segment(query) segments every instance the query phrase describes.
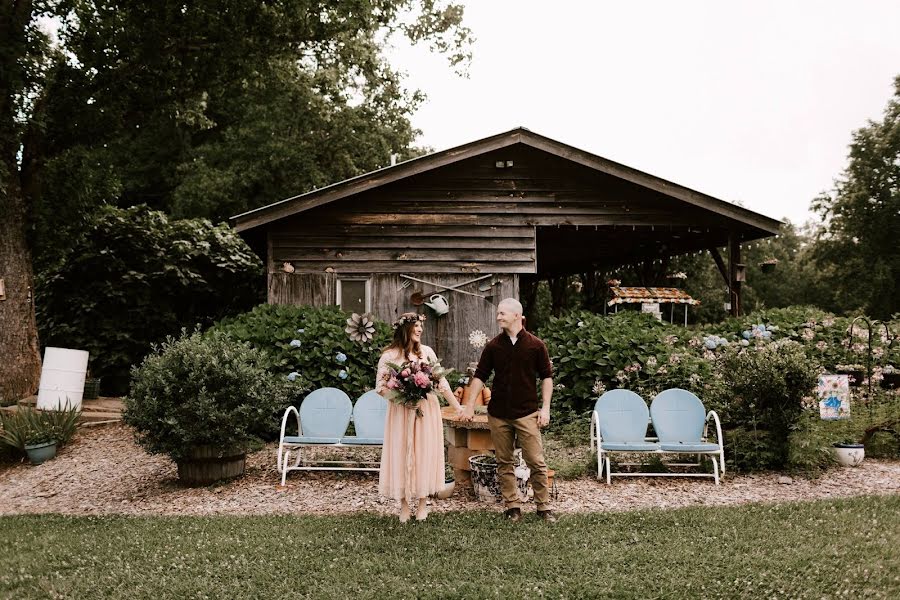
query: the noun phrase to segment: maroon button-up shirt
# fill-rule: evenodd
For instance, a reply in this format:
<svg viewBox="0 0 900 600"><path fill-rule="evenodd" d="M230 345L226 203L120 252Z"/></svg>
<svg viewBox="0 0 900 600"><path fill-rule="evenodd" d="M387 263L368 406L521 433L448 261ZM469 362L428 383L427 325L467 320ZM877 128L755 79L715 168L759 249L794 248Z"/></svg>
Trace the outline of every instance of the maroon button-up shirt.
<svg viewBox="0 0 900 600"><path fill-rule="evenodd" d="M494 376L491 392L491 399L488 405L488 413L494 417L506 419L518 419L538 411L540 406L537 394L536 379L552 378L552 367L547 349L542 340L523 329L519 332L516 344L512 343L508 335L502 332L487 343L483 351L474 376L485 382L493 372Z"/></svg>

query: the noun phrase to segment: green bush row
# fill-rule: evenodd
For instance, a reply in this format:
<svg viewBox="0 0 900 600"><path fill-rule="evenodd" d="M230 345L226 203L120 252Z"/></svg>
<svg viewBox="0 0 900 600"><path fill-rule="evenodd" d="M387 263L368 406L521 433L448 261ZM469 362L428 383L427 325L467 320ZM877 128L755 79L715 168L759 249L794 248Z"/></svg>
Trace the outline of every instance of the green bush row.
<svg viewBox="0 0 900 600"><path fill-rule="evenodd" d="M585 423L596 399L607 389L624 388L633 390L650 402L659 391L676 387L692 391L702 399L707 409L715 409L723 422L728 460L736 469L750 469L822 466L831 462L829 449L832 443L843 440L838 427L809 428L813 416L818 420L818 406L813 397L818 375L869 353L865 327L856 324L852 341L848 332L851 321L809 307L793 307L753 314L698 331L664 323L632 310L605 317L580 311L550 321L538 332L547 344L554 363L555 390L553 403L555 428L571 438L569 423ZM877 328L872 339L874 361L899 366L895 347L889 347L890 337ZM866 426L890 434L890 416L869 421ZM858 407L853 416L856 423L864 422L868 417ZM890 333L895 336L897 322L888 323ZM892 399L892 394L876 389L877 393ZM894 403L884 410L897 410ZM585 428L575 426L584 436Z"/></svg>

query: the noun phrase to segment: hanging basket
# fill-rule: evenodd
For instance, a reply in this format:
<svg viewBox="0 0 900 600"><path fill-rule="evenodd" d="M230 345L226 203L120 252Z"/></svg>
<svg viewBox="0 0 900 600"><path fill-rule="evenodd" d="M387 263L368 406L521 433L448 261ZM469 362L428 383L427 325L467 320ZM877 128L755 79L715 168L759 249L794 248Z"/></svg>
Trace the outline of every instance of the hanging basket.
<svg viewBox="0 0 900 600"><path fill-rule="evenodd" d="M850 369L841 369L837 371L839 375L840 374L849 375L850 379L849 384L852 387L860 387L862 383L865 378L866 373L864 370Z"/></svg>
<svg viewBox="0 0 900 600"><path fill-rule="evenodd" d="M773 258L762 262L758 264L758 265L763 273L769 273L774 271L779 261Z"/></svg>
<svg viewBox="0 0 900 600"><path fill-rule="evenodd" d="M900 388L900 372L895 371L893 372L882 372L882 379L880 383L881 387L888 389L895 389Z"/></svg>

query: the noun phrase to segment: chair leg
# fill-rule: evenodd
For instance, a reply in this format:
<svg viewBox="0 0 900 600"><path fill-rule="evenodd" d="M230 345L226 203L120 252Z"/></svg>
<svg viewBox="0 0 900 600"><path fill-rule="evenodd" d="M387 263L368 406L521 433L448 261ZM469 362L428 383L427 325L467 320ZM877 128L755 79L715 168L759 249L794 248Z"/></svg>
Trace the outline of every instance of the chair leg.
<svg viewBox="0 0 900 600"><path fill-rule="evenodd" d="M720 485L719 469L719 465L714 456L709 456L713 464L715 484Z"/></svg>
<svg viewBox="0 0 900 600"><path fill-rule="evenodd" d="M288 469L288 465L287 461L289 456L290 451L286 449L284 455L280 463L279 468L281 471L282 476L281 479L281 486L286 486L286 477ZM279 449L279 456L281 456L281 449Z"/></svg>
<svg viewBox="0 0 900 600"><path fill-rule="evenodd" d="M606 462L606 474L607 484L611 484L611 461L609 456L607 453Z"/></svg>

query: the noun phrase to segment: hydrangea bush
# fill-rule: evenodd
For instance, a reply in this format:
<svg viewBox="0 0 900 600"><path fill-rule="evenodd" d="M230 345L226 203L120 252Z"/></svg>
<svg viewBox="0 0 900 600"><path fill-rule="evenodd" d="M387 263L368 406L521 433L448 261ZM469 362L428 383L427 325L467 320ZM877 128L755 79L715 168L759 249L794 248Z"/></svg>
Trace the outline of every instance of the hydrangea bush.
<svg viewBox="0 0 900 600"><path fill-rule="evenodd" d="M318 307L283 305L261 305L246 313L223 321L210 330L222 332L234 339L249 343L264 354L266 370L288 381L303 392L324 387L337 387L355 398L374 387L377 363L383 348L388 345L392 333L389 325L373 319L374 331L371 340L353 339L347 331L349 315L336 307Z"/></svg>

